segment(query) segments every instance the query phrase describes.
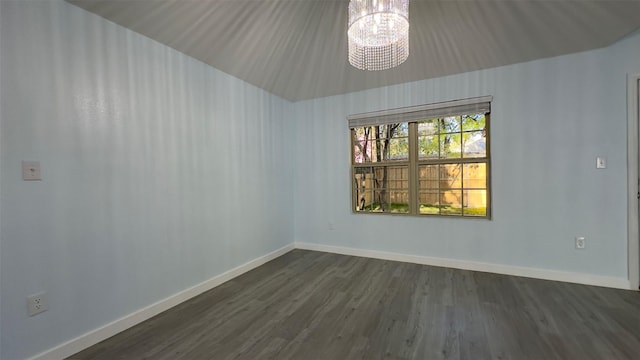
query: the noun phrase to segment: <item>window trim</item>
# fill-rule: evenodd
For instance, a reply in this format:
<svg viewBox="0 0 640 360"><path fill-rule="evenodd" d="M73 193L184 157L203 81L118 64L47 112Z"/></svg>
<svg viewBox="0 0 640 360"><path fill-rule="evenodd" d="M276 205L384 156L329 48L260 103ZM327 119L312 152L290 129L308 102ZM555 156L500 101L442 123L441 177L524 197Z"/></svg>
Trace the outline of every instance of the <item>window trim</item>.
<svg viewBox="0 0 640 360"><path fill-rule="evenodd" d="M428 217L472 219L491 220L493 210L492 193L491 134L491 109L492 95L473 98L403 108L351 115L347 117L349 122L351 150L350 150L351 211L355 214L377 214L397 216ZM462 214L421 214L419 210L420 206L419 195L420 191L419 178L419 169L421 165L452 164L467 164L474 163L486 164L485 190L486 194L486 216L474 216L464 215L464 200L462 206ZM439 117L468 115L476 113L484 113L485 117L486 147L486 156L481 158L467 158L419 159L418 148L418 122L422 120L431 120ZM375 167L378 166L408 166L409 176L408 181L409 213L361 211L356 211L357 200L356 193L355 169L361 167ZM394 161L375 163L356 163L354 158L355 140L355 128L389 124L408 121L409 129L409 153L408 160ZM427 114L432 117L416 117L416 114ZM439 114L434 117L430 114ZM464 186L460 190L464 192Z"/></svg>

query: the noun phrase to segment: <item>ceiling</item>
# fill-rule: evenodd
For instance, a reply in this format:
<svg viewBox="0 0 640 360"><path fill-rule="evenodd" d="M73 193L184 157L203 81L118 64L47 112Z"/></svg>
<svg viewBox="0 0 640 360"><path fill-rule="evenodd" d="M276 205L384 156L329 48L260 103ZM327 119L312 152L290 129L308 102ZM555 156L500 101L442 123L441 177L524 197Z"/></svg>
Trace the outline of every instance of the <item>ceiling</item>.
<svg viewBox="0 0 640 360"><path fill-rule="evenodd" d="M411 0L410 5L410 56L405 63L394 69L376 72L357 70L347 60L347 0L66 0L71 3L160 42L229 74L291 101L304 100L516 63L607 46L640 28L640 0Z"/></svg>

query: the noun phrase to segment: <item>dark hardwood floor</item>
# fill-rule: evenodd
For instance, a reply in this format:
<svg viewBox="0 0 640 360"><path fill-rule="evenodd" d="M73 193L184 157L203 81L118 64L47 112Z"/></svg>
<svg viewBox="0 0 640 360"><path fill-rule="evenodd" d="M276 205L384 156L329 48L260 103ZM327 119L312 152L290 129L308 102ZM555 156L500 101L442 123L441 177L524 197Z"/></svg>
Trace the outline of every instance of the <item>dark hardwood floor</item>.
<svg viewBox="0 0 640 360"><path fill-rule="evenodd" d="M283 256L75 355L69 359L427 359L640 359L640 293L636 292L468 271L299 250L295 250Z"/></svg>

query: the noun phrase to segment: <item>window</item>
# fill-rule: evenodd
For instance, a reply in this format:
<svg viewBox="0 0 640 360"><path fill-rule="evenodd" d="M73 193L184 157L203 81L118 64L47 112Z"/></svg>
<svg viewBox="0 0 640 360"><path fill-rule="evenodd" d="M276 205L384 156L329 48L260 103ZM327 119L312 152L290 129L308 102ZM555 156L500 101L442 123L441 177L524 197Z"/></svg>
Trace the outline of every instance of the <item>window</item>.
<svg viewBox="0 0 640 360"><path fill-rule="evenodd" d="M352 146L352 210L357 213L385 213L421 216L442 216L490 218L490 145L489 126L491 97L483 97L349 116Z"/></svg>

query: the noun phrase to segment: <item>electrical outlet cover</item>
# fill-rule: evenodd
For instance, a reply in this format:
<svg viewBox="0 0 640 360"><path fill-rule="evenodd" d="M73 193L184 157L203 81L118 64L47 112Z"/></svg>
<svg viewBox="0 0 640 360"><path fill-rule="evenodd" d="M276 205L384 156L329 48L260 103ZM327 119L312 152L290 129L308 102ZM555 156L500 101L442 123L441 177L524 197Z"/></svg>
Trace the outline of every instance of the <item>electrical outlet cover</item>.
<svg viewBox="0 0 640 360"><path fill-rule="evenodd" d="M35 294L27 297L28 313L29 316L33 316L40 313L48 310L48 302L47 295L44 291L43 293Z"/></svg>

